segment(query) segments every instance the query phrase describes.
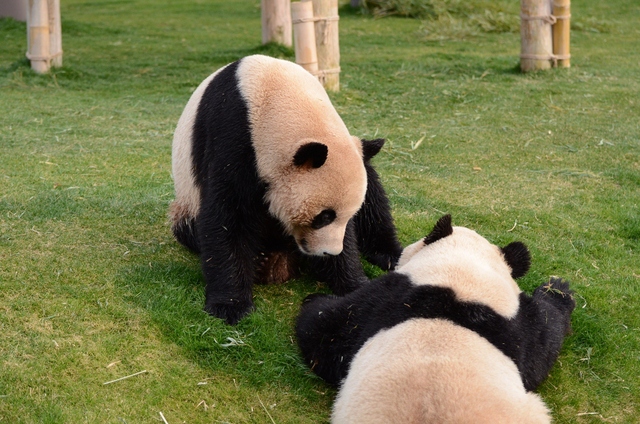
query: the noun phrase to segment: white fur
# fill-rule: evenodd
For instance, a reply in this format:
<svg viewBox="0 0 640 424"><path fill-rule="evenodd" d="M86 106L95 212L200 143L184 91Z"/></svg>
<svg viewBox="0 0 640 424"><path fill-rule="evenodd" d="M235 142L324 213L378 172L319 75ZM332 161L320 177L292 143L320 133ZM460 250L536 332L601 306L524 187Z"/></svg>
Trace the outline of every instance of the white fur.
<svg viewBox="0 0 640 424"><path fill-rule="evenodd" d="M333 107L324 89L315 77L295 63L259 55L245 57L238 68L239 88L248 106L253 145L256 153L258 175L270 185L266 197L270 213L280 220L289 234L293 235L304 253L315 255L338 254L342 251L345 229L348 221L358 210L363 202L366 190L366 174L362 158L362 146L359 139L351 136L342 120ZM312 169L299 169L293 165L293 158L299 147L310 142L319 142L328 146L328 158L323 166ZM333 223L315 231L309 226L316 215L326 208L332 208L338 215Z"/></svg>
<svg viewBox="0 0 640 424"><path fill-rule="evenodd" d="M341 253L347 223L363 204L367 184L366 173L362 158L362 146L359 139L350 135L345 125L333 107L324 89L315 77L295 63L259 55L242 58L236 72L239 90L248 107L252 141L256 156L256 167L260 178L269 184L266 199L270 213L280 221L288 234L293 235L300 249L310 255L336 255ZM195 218L199 212L200 194L193 175L192 146L192 130L202 96L210 83L223 68L221 68L202 82L190 98L178 123L174 136L172 151L172 163L176 197L169 213L174 223L186 218ZM300 146L310 142L318 142L328 146L328 155L324 164L318 168L294 166L294 157ZM334 222L318 230L310 228L314 217L325 209L332 209L337 213Z"/></svg>
<svg viewBox="0 0 640 424"><path fill-rule="evenodd" d="M485 339L472 331L442 319L413 319L381 332L366 342L354 358L334 406L332 420L333 424L402 424L425 423L450 424L538 424L550 422L548 410L538 395L526 392L515 364Z"/></svg>
<svg viewBox="0 0 640 424"><path fill-rule="evenodd" d="M462 227L453 227L453 234L426 246L422 240L405 248L397 266L397 271L409 276L412 282L417 285L427 284L452 288L459 300L480 303L488 306L504 317L510 318L516 315L518 310L520 289L511 276L511 270L498 247L492 244L472 230Z"/></svg>

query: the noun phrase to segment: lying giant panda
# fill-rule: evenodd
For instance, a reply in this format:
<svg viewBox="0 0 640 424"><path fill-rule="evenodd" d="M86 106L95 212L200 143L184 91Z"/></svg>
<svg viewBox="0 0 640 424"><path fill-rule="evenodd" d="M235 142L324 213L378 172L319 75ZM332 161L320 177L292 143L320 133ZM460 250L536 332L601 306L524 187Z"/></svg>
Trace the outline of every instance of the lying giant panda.
<svg viewBox="0 0 640 424"><path fill-rule="evenodd" d="M575 304L567 282L556 278L537 288L531 297L520 291L514 279L525 275L530 265L530 255L524 244L516 241L500 249L470 229L452 226L450 215L441 218L428 236L404 249L396 270L343 297L328 295L311 295L305 300L297 322L297 338L304 358L316 373L330 383L341 386L331 418L336 423L534 423L549 422L548 411L539 397L531 392L545 379L557 357L565 336L570 331L570 316Z"/></svg>
<svg viewBox="0 0 640 424"><path fill-rule="evenodd" d="M367 281L360 262L360 252L371 262L385 269L393 268L402 251L396 235L387 198L377 175L369 161L382 147L384 140L365 141L352 136L333 107L324 89L314 76L296 64L255 54L227 65L204 80L191 96L177 125L172 146L172 167L176 196L169 213L173 232L178 241L200 255L206 286L205 310L233 325L252 309L252 283L257 282L282 282L296 274L300 257L335 293L345 294Z"/></svg>

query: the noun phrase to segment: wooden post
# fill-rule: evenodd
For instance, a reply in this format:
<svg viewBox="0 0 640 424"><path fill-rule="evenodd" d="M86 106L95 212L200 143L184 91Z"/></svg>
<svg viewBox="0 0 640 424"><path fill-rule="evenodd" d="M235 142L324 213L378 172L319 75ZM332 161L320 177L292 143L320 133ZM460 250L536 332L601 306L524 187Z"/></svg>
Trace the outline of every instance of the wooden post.
<svg viewBox="0 0 640 424"><path fill-rule="evenodd" d="M292 30L290 0L261 0L262 34L262 43L266 44L270 42L275 42L290 47L292 44Z"/></svg>
<svg viewBox="0 0 640 424"><path fill-rule="evenodd" d="M338 10L338 0L312 0L313 8L313 12L315 19L315 33L319 72L318 77L320 81L327 90L335 91L339 91L340 56L339 41L339 32L338 23L339 19Z"/></svg>
<svg viewBox="0 0 640 424"><path fill-rule="evenodd" d="M28 37L28 49L27 56L31 61L31 66L34 71L38 73L45 73L49 71L51 63L50 52L49 20L47 0L29 0L28 7L27 21Z"/></svg>
<svg viewBox="0 0 640 424"><path fill-rule="evenodd" d="M546 69L551 68L553 56L552 35L551 25L556 21L551 15L551 5L550 0L521 0L521 68L523 72Z"/></svg>
<svg viewBox="0 0 640 424"><path fill-rule="evenodd" d="M318 72L318 64L314 25L313 6L311 1L291 2L291 12L293 25L294 43L296 62L315 76Z"/></svg>
<svg viewBox="0 0 640 424"><path fill-rule="evenodd" d="M60 0L48 0L49 24L50 53L51 59L51 65L55 67L62 67L62 50L61 27L60 4Z"/></svg>
<svg viewBox="0 0 640 424"><path fill-rule="evenodd" d="M553 52L557 59L557 63L558 67L570 68L570 0L553 0L553 14L557 20L553 27Z"/></svg>

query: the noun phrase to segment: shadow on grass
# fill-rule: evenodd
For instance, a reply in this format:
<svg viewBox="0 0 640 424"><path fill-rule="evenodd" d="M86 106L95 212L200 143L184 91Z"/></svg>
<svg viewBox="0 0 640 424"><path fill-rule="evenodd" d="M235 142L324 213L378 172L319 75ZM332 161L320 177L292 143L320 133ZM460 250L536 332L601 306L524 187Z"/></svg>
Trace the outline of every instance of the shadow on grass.
<svg viewBox="0 0 640 424"><path fill-rule="evenodd" d="M204 284L198 260L194 255L193 264L187 265L179 263L150 263L137 265L120 271L117 281L123 291L125 300L146 310L167 341L181 347L188 357L199 365L212 371L235 376L256 387L265 385L293 387L295 391L308 389L312 380L325 389L320 380L312 376L300 357L294 339L294 321L303 298L315 289L310 282L293 281L277 286L254 286L254 299L256 310L235 326L230 326L204 312Z"/></svg>

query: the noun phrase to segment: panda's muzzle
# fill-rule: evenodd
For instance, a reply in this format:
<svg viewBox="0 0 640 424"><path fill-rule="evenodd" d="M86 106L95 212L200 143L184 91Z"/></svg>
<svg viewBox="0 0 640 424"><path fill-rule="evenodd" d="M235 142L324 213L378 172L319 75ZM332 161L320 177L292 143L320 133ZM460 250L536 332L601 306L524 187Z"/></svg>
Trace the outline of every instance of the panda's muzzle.
<svg viewBox="0 0 640 424"><path fill-rule="evenodd" d="M297 240L298 248L305 254L313 256L337 256L342 252L343 248L342 243L334 249L328 248L320 249L316 250L309 248L309 242L307 238L303 238L299 240Z"/></svg>

